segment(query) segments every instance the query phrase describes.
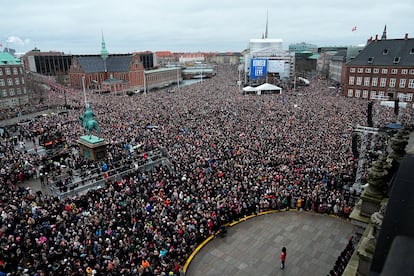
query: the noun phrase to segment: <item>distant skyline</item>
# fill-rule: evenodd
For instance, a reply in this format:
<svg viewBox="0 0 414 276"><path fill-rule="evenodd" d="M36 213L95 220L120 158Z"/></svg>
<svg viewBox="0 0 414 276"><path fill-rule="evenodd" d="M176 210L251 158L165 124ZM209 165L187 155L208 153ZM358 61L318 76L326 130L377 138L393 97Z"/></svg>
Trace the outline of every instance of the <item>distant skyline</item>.
<svg viewBox="0 0 414 276"><path fill-rule="evenodd" d="M182 0L135 1L131 0L115 1L78 0L62 1L40 0L36 1L14 0L3 0L0 4L0 38L1 50L7 47L15 49L20 54L36 48L42 51L57 51L69 54L100 54L102 31L109 54L143 51L204 52L240 52L247 48L250 39L261 38L265 31L266 15L268 13L268 38L279 38L284 41L283 45L286 50L289 44L305 42L323 46L345 46L365 44L368 38L377 34L381 37L384 26L387 25L387 39L404 38L405 33L414 38L414 0L404 0L392 2L384 0L350 1L308 1L304 0L288 1L256 0L221 1L215 0L206 1Z"/></svg>

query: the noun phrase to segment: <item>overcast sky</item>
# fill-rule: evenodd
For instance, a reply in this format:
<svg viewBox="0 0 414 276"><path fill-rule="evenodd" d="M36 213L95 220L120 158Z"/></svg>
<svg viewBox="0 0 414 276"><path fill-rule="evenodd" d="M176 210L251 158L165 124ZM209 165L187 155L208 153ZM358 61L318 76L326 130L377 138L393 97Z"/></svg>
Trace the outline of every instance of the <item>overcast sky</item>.
<svg viewBox="0 0 414 276"><path fill-rule="evenodd" d="M234 51L239 52L247 48L249 40L253 38L261 38L266 26L266 14L268 11L268 38L283 38L285 50L292 43L306 42L322 46L363 45L370 36L381 35L386 23L388 38L403 38L405 33L414 38L414 0L350 0L346 1L326 0L284 0L204 0L120 0L116 1L98 0L2 0L0 11L0 43L5 47L13 48L18 52L26 52L36 47L42 51L59 51L75 54L92 54L100 52L102 32L104 36L108 53L124 53L147 50L152 51L167 50L177 52L223 52ZM355 25L357 30L351 31Z"/></svg>

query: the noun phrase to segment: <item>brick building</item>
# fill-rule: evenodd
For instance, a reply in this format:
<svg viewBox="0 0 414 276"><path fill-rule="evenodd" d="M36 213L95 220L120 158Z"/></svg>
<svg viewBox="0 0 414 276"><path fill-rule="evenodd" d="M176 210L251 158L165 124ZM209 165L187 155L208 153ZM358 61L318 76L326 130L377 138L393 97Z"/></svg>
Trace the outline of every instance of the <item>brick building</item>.
<svg viewBox="0 0 414 276"><path fill-rule="evenodd" d="M0 108L11 108L29 103L29 99L25 84L25 77L22 62L17 58L6 52L0 52Z"/></svg>
<svg viewBox="0 0 414 276"><path fill-rule="evenodd" d="M402 101L413 102L414 86L414 39L409 39L407 33L403 39L387 39L385 29L382 38L378 40L378 34L374 39L370 38L365 48L352 60L346 64L346 70L344 88L344 92L345 96L369 99L375 99L382 98L391 100L399 98Z"/></svg>
<svg viewBox="0 0 414 276"><path fill-rule="evenodd" d="M137 90L144 91L148 89L164 87L182 80L181 73L181 68L154 69L154 57L153 53L148 51L129 54L120 54L110 55L106 49L105 42L102 36L101 55L95 55L75 56L72 61L72 64L69 71L69 83L72 88L81 89L85 86L85 89L97 91L122 92Z"/></svg>

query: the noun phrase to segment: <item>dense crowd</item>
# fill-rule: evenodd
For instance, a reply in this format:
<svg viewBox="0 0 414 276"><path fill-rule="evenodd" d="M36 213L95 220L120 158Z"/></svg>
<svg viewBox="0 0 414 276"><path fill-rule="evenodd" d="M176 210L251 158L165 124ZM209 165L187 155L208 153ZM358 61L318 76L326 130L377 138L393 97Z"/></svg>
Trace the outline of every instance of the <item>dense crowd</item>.
<svg viewBox="0 0 414 276"><path fill-rule="evenodd" d="M162 90L139 95L127 96L88 94L87 98L101 129L100 135L110 143L106 160L95 163L83 159L76 150L78 137L84 134L80 122L83 94L67 94L67 101L76 109L60 115L33 118L30 123L17 127L14 135L4 135L1 139L1 165L0 180L1 188L0 271L14 275L64 275L179 275L187 258L200 242L218 230L220 226L244 216L272 209L296 208L347 217L355 204L352 197L343 187L354 180L357 166L351 150L351 133L355 126L366 122L366 101L344 97L330 91L325 84L315 79L311 84L296 91L288 89L281 95L243 95L234 84L237 74L235 66L221 66L217 76L197 84L182 87L173 94ZM148 172L132 172L117 180L108 180L105 187L71 198L64 199L18 187L18 182L47 172L49 178L62 173L62 167L79 170L92 166L100 168L103 161L110 169L116 161L131 159L131 148L137 148L141 154L158 147L166 148L173 168L159 166ZM65 138L68 155L57 161L26 152L24 142L31 141L38 146L40 135L45 132L52 134L58 132ZM377 125L381 125L392 118L392 109L375 105ZM409 120L413 114L406 112L400 118L404 121Z"/></svg>

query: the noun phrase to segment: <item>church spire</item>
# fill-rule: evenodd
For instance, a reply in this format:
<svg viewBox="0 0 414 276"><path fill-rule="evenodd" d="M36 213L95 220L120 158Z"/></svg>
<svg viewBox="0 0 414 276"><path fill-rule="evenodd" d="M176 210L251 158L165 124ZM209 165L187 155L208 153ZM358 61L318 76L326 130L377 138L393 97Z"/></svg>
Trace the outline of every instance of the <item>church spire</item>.
<svg viewBox="0 0 414 276"><path fill-rule="evenodd" d="M264 38L267 39L268 37L268 9L267 12L266 25Z"/></svg>
<svg viewBox="0 0 414 276"><path fill-rule="evenodd" d="M382 35L381 40L386 40L387 38L386 30L386 26L385 24L384 30Z"/></svg>
<svg viewBox="0 0 414 276"><path fill-rule="evenodd" d="M104 59L108 58L108 51L107 51L104 39L103 31L102 33L102 37L101 48L101 57Z"/></svg>
<svg viewBox="0 0 414 276"><path fill-rule="evenodd" d="M106 59L107 59L109 55L107 50L106 47L104 39L103 31L102 32L101 52L101 58L103 59L104 65L104 71L107 72Z"/></svg>

